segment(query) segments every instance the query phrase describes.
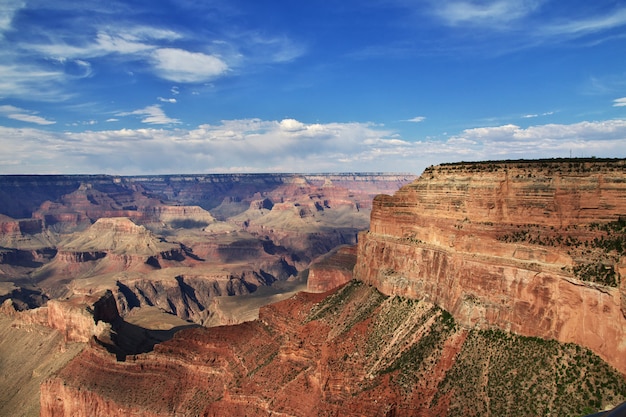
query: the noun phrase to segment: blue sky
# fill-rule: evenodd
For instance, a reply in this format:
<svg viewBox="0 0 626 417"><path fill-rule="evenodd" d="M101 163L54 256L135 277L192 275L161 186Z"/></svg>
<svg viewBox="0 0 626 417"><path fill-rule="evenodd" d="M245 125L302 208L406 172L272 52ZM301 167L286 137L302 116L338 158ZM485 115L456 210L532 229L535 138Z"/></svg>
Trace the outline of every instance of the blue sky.
<svg viewBox="0 0 626 417"><path fill-rule="evenodd" d="M0 0L0 174L90 173L135 174L237 172L325 172L376 171L421 173L426 166L443 162L550 157L626 157L626 3L620 0L473 0L247 1L154 0L148 1Z"/></svg>

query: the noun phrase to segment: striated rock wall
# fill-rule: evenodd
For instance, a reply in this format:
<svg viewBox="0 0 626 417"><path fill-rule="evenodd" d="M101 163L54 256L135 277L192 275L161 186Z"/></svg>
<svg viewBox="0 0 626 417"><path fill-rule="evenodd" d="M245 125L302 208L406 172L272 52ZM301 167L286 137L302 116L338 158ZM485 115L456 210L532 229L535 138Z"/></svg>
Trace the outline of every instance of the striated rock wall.
<svg viewBox="0 0 626 417"><path fill-rule="evenodd" d="M382 192L392 192L416 177L410 174L362 173L331 174L231 174L175 175L122 177L102 175L6 175L0 176L0 213L15 218L28 218L45 203L44 210L40 210L40 215L50 214L50 221L61 215L72 217L70 213L63 213L53 210L57 207L49 202L61 202L72 207L75 218L80 211L82 217L89 211L91 220L101 217L134 217L132 212L137 211L140 205L147 207L162 199L185 205L199 206L206 210L216 207L226 198L248 200L258 193L264 194L282 185L294 183L296 179L303 178L317 186L321 186L329 182L369 196ZM116 212L108 215L96 213L105 210ZM364 198L365 202L371 198ZM150 198L156 196L157 200Z"/></svg>
<svg viewBox="0 0 626 417"><path fill-rule="evenodd" d="M515 161L495 163L461 163L428 168L419 179L390 196L382 195L374 199L370 231L360 236L355 276L385 293L432 301L451 313L465 326L484 328L492 326L525 335L576 343L590 348L626 375L626 323L624 301L623 253L619 251L604 252L594 246L593 225L621 221L626 213L626 160L564 160L560 161ZM585 281L575 274L577 264L595 256L602 270L615 271L616 285ZM529 239L528 229L536 235Z"/></svg>
<svg viewBox="0 0 626 417"><path fill-rule="evenodd" d="M73 416L78 417L111 416L120 415L120 407L114 400L103 397L91 391L78 389L66 386L60 378L53 378L45 381L41 384L40 416ZM164 413L155 413L131 408L123 411L126 415L130 415L140 417L164 417L172 414Z"/></svg>
<svg viewBox="0 0 626 417"><path fill-rule="evenodd" d="M329 291L346 283L353 279L353 269L356 262L356 246L341 246L334 250L313 261L309 269L309 273L307 283L307 292L320 293Z"/></svg>
<svg viewBox="0 0 626 417"><path fill-rule="evenodd" d="M216 272L212 274L189 276L180 275L170 279L151 279L145 278L129 279L117 282L117 287L114 292L120 314L124 315L129 313L133 307L155 306L163 311L177 316L185 320L201 324L206 318L208 313L207 308L214 297L250 294L252 289L251 284L247 282L245 276L241 277L225 272Z"/></svg>
<svg viewBox="0 0 626 417"><path fill-rule="evenodd" d="M67 300L50 300L45 308L47 312L47 325L51 328L58 330L61 334L66 342L89 342L94 336L98 338L101 336L108 338L108 333L110 330L110 324L116 321L120 317L118 311L115 297L111 291L107 291L100 296L91 296L77 297Z"/></svg>

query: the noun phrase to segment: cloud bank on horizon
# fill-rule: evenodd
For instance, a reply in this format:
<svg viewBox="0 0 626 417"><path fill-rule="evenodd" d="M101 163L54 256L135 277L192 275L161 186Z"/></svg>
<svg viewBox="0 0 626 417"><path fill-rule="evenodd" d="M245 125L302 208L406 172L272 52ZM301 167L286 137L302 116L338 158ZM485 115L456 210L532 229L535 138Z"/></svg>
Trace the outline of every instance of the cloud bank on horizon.
<svg viewBox="0 0 626 417"><path fill-rule="evenodd" d="M88 173L135 174L228 172L320 172L363 171L420 172L430 164L468 160L568 157L626 157L626 6L609 0L561 2L556 0L348 1L332 4L318 0L302 4L291 2L254 3L239 0L204 2L181 0L176 2L94 1L0 0L0 174Z"/></svg>

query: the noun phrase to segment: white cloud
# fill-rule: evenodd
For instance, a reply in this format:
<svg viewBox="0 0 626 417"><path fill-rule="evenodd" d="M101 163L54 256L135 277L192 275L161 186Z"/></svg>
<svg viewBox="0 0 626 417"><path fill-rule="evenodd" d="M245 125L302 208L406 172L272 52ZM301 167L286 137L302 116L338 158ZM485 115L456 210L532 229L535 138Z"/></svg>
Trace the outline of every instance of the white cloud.
<svg viewBox="0 0 626 417"><path fill-rule="evenodd" d="M110 56L123 62L149 64L142 67L162 78L178 82L201 82L213 79L226 73L228 65L218 56L169 47L170 43L183 39L182 35L174 31L162 28L146 26L117 27L113 24L108 24L106 29L85 27L80 29L87 35L78 37L73 33L58 33L48 28L42 28L36 41L30 41L25 38L9 48L0 48L0 95L7 97L29 98L48 101L55 100L62 101L80 93L67 88L70 82L78 78L93 76L97 59ZM90 29L94 30L93 35L89 36ZM173 88L171 93L176 94L177 89ZM0 26L0 42L2 35Z"/></svg>
<svg viewBox="0 0 626 417"><path fill-rule="evenodd" d="M586 19L577 20L573 20L563 23L558 23L547 26L543 29L543 32L549 34L568 35L582 35L607 30L626 25L626 8L622 8L603 16L593 16Z"/></svg>
<svg viewBox="0 0 626 417"><path fill-rule="evenodd" d="M65 74L59 69L44 68L36 65L23 64L12 63L13 57L3 56L0 52L0 94L6 97L31 98L36 98L43 101L62 101L70 97L73 93L64 93L61 87L61 82L65 78ZM3 57L7 59L2 63Z"/></svg>
<svg viewBox="0 0 626 417"><path fill-rule="evenodd" d="M32 123L40 125L49 125L54 124L57 122L48 120L42 117L30 114L8 114L7 116L8 118L25 122Z"/></svg>
<svg viewBox="0 0 626 417"><path fill-rule="evenodd" d="M608 120L596 122L582 122L568 125L560 124L549 124L532 126L524 128L514 125L468 129L450 139L455 141L462 140L474 144L467 147L472 150L473 159L506 159L556 157L568 157L571 151L573 156L626 157L626 120Z"/></svg>
<svg viewBox="0 0 626 417"><path fill-rule="evenodd" d="M0 2L0 38L2 35L2 33L10 29L12 25L13 18L16 12L25 6L25 1L9 0L11 1L4 1Z"/></svg>
<svg viewBox="0 0 626 417"><path fill-rule="evenodd" d="M306 126L302 123L296 120L292 119L285 119L280 122L280 128L285 131L290 132L302 131L302 130L306 129Z"/></svg>
<svg viewBox="0 0 626 417"><path fill-rule="evenodd" d="M619 98L614 100L613 103L614 103L613 106L616 107L622 107L626 106L626 97L622 97L624 98Z"/></svg>
<svg viewBox="0 0 626 417"><path fill-rule="evenodd" d="M127 55L134 54L154 49L154 45L146 43L144 39L139 39L134 36L125 36L125 34L113 34L106 32L99 32L96 38L95 44L90 45L90 49L85 49L81 51L75 51L82 56L102 56L114 53Z"/></svg>
<svg viewBox="0 0 626 417"><path fill-rule="evenodd" d="M190 52L185 50L173 48L162 48L155 50L152 54L152 58L154 62L156 72L160 77L171 81L193 83L208 81L226 73L229 69L227 64L218 57L197 52Z"/></svg>
<svg viewBox="0 0 626 417"><path fill-rule="evenodd" d="M109 27L105 29L98 29L94 38L86 42L78 43L73 39L65 39L50 35L47 42L24 44L23 47L43 54L47 56L62 59L86 59L105 56L110 54L129 55L136 55L151 51L157 48L161 42L179 39L183 36L170 30L146 26L124 27Z"/></svg>
<svg viewBox="0 0 626 417"><path fill-rule="evenodd" d="M159 105L146 106L147 107L129 112L122 112L117 114L117 116L127 116L132 115L145 116L141 121L142 123L151 124L177 124L181 123L180 120L168 117L163 110Z"/></svg>
<svg viewBox="0 0 626 417"><path fill-rule="evenodd" d="M158 97L157 100L161 102L169 103L173 104L178 102L177 101L175 98L169 98Z"/></svg>
<svg viewBox="0 0 626 417"><path fill-rule="evenodd" d="M462 24L500 26L512 21L526 17L537 9L541 2L534 0L489 0L485 1L467 0L458 0L456 1L444 1L435 3L435 14L445 21L449 25L458 25Z"/></svg>
<svg viewBox="0 0 626 417"><path fill-rule="evenodd" d="M583 156L626 157L626 120L583 122L567 125L556 124L538 125L525 128L509 125L468 129L448 138L413 141L399 136L394 132L369 123L307 123L292 119L278 120L240 119L199 126L194 129L171 129L153 128L89 131L74 133L51 132L38 129L0 127L0 147L3 159L21 161L15 165L0 165L0 173L5 173L101 172L117 174L228 172L258 172L383 171L420 173L424 168L432 164L465 160L509 159L551 157ZM153 106L130 113L148 118L158 117L158 111Z"/></svg>
<svg viewBox="0 0 626 417"><path fill-rule="evenodd" d="M404 121L409 122L419 123L424 121L425 119L426 121L426 117L422 116L418 116Z"/></svg>
<svg viewBox="0 0 626 417"><path fill-rule="evenodd" d="M48 125L55 124L55 121L48 120L45 118L37 115L38 112L26 110L21 108L10 105L2 105L0 108L0 114L2 114L6 117L10 119L41 125Z"/></svg>
<svg viewBox="0 0 626 417"><path fill-rule="evenodd" d="M532 118L536 118L542 116L547 116L551 115L555 113L554 111L549 111L539 114L527 114L522 116L522 118L527 118L525 119Z"/></svg>
<svg viewBox="0 0 626 417"><path fill-rule="evenodd" d="M26 110L10 105L1 105L0 108L0 113L10 113L19 112L23 112Z"/></svg>

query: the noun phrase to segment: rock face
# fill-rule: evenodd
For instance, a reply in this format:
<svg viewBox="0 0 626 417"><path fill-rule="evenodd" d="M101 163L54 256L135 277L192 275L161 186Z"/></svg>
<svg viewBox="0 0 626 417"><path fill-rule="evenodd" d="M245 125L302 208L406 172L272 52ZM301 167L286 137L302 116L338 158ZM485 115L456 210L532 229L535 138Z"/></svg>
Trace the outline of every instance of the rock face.
<svg viewBox="0 0 626 417"><path fill-rule="evenodd" d="M355 277L375 286L383 293L427 300L451 312L458 321L469 328L498 328L525 335L576 343L589 348L626 375L626 311L624 307L624 276L626 193L626 160L549 161L517 161L494 163L464 163L431 167L415 182L402 188L392 196L380 195L374 200L370 230L360 236Z"/></svg>
<svg viewBox="0 0 626 417"><path fill-rule="evenodd" d="M46 326L32 322L27 322L30 318L23 320L19 316L26 313L14 313L15 317L11 317L4 315L0 307L0 356L2 363L0 370L0 378L2 385L0 392L0 415L32 417L39 416L39 402L40 384L58 370L67 364L70 359L83 349L84 345L79 343L66 343L57 331Z"/></svg>
<svg viewBox="0 0 626 417"><path fill-rule="evenodd" d="M89 342L94 336L97 338L101 336L107 338L110 325L120 319L115 299L112 292L108 291L100 296L94 296L78 298L74 298L70 300L52 300L48 302L47 306L41 308L47 310L47 325L51 328L58 330L66 342Z"/></svg>
<svg viewBox="0 0 626 417"><path fill-rule="evenodd" d="M126 357L123 363L94 344L41 385L41 416L215 416L256 416L273 415L305 417L339 415L343 416L548 415L581 415L586 407L594 411L626 400L626 383L618 373L589 352L579 347L511 335L504 332L469 330L456 324L452 317L431 303L384 296L372 287L353 281L334 292L322 294L300 293L286 300L262 308L259 320L238 325L181 330L173 339L157 345L151 353Z"/></svg>
<svg viewBox="0 0 626 417"><path fill-rule="evenodd" d="M127 217L138 219L132 214L141 214L142 208L158 205L159 201L166 201L185 206L198 206L211 212L225 202L230 208L223 207L218 213L236 210L228 215L240 213L247 209L251 201L284 185L295 184L302 179L313 186L320 187L332 185L351 190L354 195L358 196L364 207L368 207L373 196L382 192L392 192L416 177L410 174L355 173L349 174L228 174L147 176L121 177L101 175L12 175L0 176L0 213L15 219L29 218L37 211L36 218L54 220L58 216L66 216L68 221L89 218L93 221L101 217Z"/></svg>
<svg viewBox="0 0 626 417"><path fill-rule="evenodd" d="M329 291L346 283L353 279L353 271L356 261L356 246L341 246L327 254L322 256L314 261L309 268L309 273L307 283L307 292L320 293Z"/></svg>

